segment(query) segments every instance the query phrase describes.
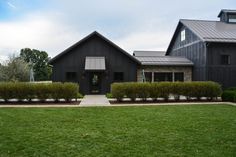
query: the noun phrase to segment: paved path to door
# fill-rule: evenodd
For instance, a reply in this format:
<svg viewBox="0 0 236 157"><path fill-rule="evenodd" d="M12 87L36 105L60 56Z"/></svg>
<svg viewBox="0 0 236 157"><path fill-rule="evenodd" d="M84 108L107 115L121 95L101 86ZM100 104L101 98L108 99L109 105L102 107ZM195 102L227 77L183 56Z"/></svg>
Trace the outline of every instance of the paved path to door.
<svg viewBox="0 0 236 157"><path fill-rule="evenodd" d="M110 103L108 99L107 99L105 95L85 95L81 102L79 106L110 106Z"/></svg>

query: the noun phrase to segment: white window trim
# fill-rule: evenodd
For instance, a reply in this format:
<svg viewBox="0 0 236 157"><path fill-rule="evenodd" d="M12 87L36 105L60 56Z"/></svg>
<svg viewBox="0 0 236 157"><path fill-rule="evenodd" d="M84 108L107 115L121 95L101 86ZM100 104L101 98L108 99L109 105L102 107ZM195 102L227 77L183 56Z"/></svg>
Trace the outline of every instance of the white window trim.
<svg viewBox="0 0 236 157"><path fill-rule="evenodd" d="M186 38L186 32L184 28L181 32L181 41L184 41Z"/></svg>

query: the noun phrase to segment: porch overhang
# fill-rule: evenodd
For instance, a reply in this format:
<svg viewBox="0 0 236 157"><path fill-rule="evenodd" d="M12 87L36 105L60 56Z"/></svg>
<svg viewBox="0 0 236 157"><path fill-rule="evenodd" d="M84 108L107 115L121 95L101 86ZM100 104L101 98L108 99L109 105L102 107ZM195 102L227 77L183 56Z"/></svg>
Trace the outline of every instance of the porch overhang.
<svg viewBox="0 0 236 157"><path fill-rule="evenodd" d="M95 56L97 57L90 56L87 56L85 59L85 70L90 71L101 71L106 70L105 63L105 57L101 56L102 57L98 56L100 57Z"/></svg>

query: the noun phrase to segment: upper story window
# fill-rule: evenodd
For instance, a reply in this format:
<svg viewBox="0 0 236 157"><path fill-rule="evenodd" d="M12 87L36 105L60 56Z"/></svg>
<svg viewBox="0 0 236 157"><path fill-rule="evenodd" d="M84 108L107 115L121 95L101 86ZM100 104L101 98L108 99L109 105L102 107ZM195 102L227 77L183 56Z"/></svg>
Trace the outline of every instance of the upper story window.
<svg viewBox="0 0 236 157"><path fill-rule="evenodd" d="M230 63L230 55L221 55L221 64L224 65L229 65Z"/></svg>
<svg viewBox="0 0 236 157"><path fill-rule="evenodd" d="M185 30L184 28L181 32L181 41L184 41L186 36Z"/></svg>
<svg viewBox="0 0 236 157"><path fill-rule="evenodd" d="M228 22L236 23L236 15L229 15L228 18Z"/></svg>

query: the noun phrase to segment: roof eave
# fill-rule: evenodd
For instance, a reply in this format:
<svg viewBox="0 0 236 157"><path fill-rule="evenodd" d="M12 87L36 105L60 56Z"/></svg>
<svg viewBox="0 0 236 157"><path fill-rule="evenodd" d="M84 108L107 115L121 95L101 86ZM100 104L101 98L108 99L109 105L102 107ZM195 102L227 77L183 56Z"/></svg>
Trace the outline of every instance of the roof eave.
<svg viewBox="0 0 236 157"><path fill-rule="evenodd" d="M158 64L146 63L142 63L143 66L194 66L194 64Z"/></svg>

